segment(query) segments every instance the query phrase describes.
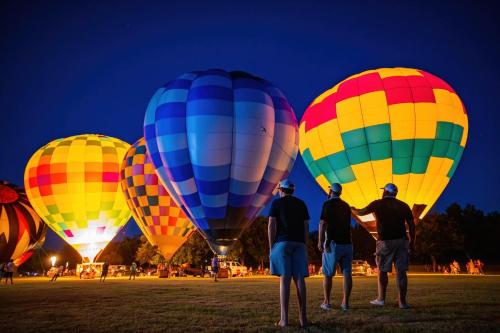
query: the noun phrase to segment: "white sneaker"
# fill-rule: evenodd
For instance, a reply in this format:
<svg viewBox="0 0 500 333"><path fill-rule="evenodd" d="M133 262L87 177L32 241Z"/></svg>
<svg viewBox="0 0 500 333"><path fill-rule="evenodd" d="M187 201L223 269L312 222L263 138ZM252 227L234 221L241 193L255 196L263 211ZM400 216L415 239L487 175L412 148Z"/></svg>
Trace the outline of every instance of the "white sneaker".
<svg viewBox="0 0 500 333"><path fill-rule="evenodd" d="M378 306L383 306L385 305L385 301L376 299L371 301L370 300L370 304Z"/></svg>
<svg viewBox="0 0 500 333"><path fill-rule="evenodd" d="M324 311L328 311L332 310L332 308L330 304L323 304L325 303L321 304L320 308Z"/></svg>
<svg viewBox="0 0 500 333"><path fill-rule="evenodd" d="M347 305L343 304L341 304L340 307L343 312L344 312L348 311L349 307Z"/></svg>

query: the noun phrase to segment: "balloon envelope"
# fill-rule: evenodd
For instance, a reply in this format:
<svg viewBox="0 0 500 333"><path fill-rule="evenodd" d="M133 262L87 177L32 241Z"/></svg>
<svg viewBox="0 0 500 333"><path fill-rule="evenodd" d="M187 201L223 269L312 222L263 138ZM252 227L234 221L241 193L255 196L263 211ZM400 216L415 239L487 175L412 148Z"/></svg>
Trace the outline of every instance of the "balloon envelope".
<svg viewBox="0 0 500 333"><path fill-rule="evenodd" d="M33 155L26 166L25 177L25 185L28 197L33 207L44 220L50 228L79 252L83 258L92 261L97 254L104 248L130 218L130 213L119 184L120 165L130 145L118 139L102 135L86 134L55 140L41 148Z"/></svg>
<svg viewBox="0 0 500 333"><path fill-rule="evenodd" d="M32 207L23 188L5 181L0 181L0 262L5 262L12 258L17 266L21 265L24 261L28 259L34 249L42 244L45 238L47 228L45 224Z"/></svg>
<svg viewBox="0 0 500 333"><path fill-rule="evenodd" d="M144 125L146 144L153 163L162 182L205 237L213 249L223 255L270 199L274 188L279 181L287 176L295 160L298 149L298 125L292 109L282 92L267 81L242 72L228 72L221 70L210 70L184 74L159 89L152 98L147 109Z"/></svg>
<svg viewBox="0 0 500 333"><path fill-rule="evenodd" d="M330 184L337 182L343 185L343 197L350 205L360 208L381 197L384 185L391 182L399 187L398 198L409 204L416 217L422 218L427 213L444 189L458 166L467 140L468 120L464 105L454 90L443 80L425 71L407 68L382 68L353 75L317 97L306 110L300 124L300 151L307 167L321 187L327 192ZM357 217L372 234L376 232L373 216Z"/></svg>
<svg viewBox="0 0 500 333"><path fill-rule="evenodd" d="M144 138L141 138L129 149L123 161L120 175L122 189L124 193L129 207L136 222L150 243L157 246L163 256L168 260L177 251L193 232L195 228L186 215L175 203L166 189L159 181L146 149Z"/></svg>

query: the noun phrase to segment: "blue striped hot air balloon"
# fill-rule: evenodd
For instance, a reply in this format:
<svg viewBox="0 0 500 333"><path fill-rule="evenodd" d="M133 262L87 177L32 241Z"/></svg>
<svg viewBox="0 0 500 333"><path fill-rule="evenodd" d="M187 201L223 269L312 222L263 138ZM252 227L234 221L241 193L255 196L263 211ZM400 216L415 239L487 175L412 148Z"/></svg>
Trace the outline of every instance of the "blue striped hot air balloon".
<svg viewBox="0 0 500 333"><path fill-rule="evenodd" d="M226 254L230 246L269 201L278 182L287 177L295 161L298 149L298 125L292 109L282 92L269 82L244 72L214 69L183 74L160 88L151 99L146 112L144 130L147 148L160 179L174 199L187 214L205 237L214 251L220 254Z"/></svg>

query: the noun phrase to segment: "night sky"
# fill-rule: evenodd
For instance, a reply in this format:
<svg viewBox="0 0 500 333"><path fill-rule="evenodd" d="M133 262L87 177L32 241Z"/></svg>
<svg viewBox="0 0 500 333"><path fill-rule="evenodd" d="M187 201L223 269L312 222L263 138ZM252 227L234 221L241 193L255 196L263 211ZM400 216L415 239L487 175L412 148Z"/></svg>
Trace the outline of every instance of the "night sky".
<svg viewBox="0 0 500 333"><path fill-rule="evenodd" d="M269 80L282 89L292 105L299 121L305 109L314 98L350 75L379 67L411 67L425 70L443 78L456 90L466 106L469 116L469 137L464 154L456 173L435 206L440 212L453 202L470 203L486 211L499 210L500 161L499 48L500 25L498 20L499 6L493 2L421 1L405 4L400 1L380 1L304 2L297 4L273 2L221 3L213 1L175 3L146 1L105 3L86 1L79 4L75 1L3 1L0 7L0 132L0 178L22 185L24 168L31 154L53 139L84 133L98 133L116 137L132 143L142 136L142 127L146 106L151 96L161 85L185 72L213 68L246 71ZM317 229L320 208L325 197L299 157L290 178L297 184L297 196L305 199L312 217L311 229ZM132 221L126 226L128 234L140 233Z"/></svg>

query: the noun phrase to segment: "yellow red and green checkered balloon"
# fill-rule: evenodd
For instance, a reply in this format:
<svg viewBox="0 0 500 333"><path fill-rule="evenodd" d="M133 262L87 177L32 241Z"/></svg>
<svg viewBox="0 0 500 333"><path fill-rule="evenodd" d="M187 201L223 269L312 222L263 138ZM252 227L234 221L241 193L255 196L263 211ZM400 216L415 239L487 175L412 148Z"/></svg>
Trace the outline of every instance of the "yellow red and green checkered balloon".
<svg viewBox="0 0 500 333"><path fill-rule="evenodd" d="M146 237L152 245L156 245L166 260L170 259L194 231L195 227L175 202L165 187L160 183L147 151L144 138L140 138L128 151L123 161L120 175L122 188L128 204L136 222Z"/></svg>
<svg viewBox="0 0 500 333"><path fill-rule="evenodd" d="M28 197L35 211L40 215L50 228L79 252L84 260L93 261L95 257L113 238L117 234L130 218L130 213L119 184L120 165L130 145L118 139L102 135L86 134L55 140L36 151L27 164L25 172L25 186Z"/></svg>
<svg viewBox="0 0 500 333"><path fill-rule="evenodd" d="M468 131L468 118L464 105L455 91L443 80L425 71L407 68L382 68L353 75L317 97L306 110L300 124L300 151L307 167L321 187L327 192L329 184L337 182L343 185L343 197L350 205L360 208L381 197L383 186L390 181L399 187L398 197L412 207L415 216L422 218L429 210L445 188L457 167L466 143ZM374 220L359 218L369 223L362 224L371 232L375 232Z"/></svg>

